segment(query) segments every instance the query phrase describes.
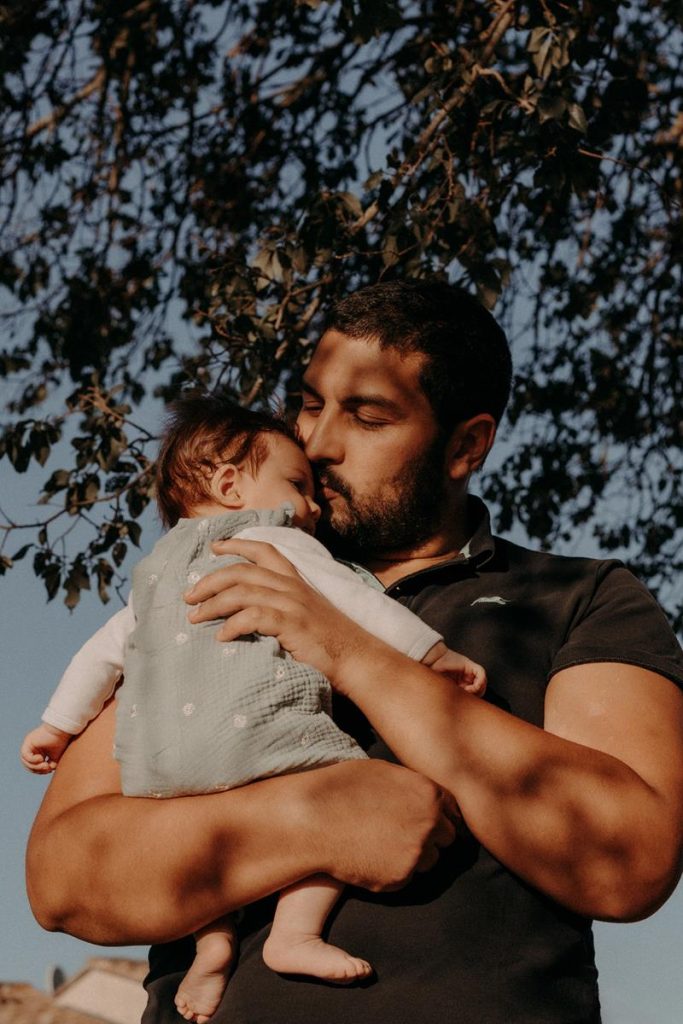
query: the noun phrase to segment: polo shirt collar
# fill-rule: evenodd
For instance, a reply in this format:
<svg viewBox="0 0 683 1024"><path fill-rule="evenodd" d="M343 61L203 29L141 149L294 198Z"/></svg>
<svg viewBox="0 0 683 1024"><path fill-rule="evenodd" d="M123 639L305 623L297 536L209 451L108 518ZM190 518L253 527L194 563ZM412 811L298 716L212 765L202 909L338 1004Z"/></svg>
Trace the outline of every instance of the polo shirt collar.
<svg viewBox="0 0 683 1024"><path fill-rule="evenodd" d="M488 509L482 500L475 496L469 495L467 501L467 511L468 521L473 529L471 536L452 562L456 564L466 562L475 567L480 568L491 560L495 553L495 542L491 532L490 515Z"/></svg>
<svg viewBox="0 0 683 1024"><path fill-rule="evenodd" d="M456 580L465 575L476 574L495 558L496 550L495 540L491 532L490 516L486 505L476 496L467 496L467 516L472 532L469 539L458 554L453 558L416 571L398 580L387 588L386 592L393 596L409 593L415 584L419 588L429 579L436 577Z"/></svg>

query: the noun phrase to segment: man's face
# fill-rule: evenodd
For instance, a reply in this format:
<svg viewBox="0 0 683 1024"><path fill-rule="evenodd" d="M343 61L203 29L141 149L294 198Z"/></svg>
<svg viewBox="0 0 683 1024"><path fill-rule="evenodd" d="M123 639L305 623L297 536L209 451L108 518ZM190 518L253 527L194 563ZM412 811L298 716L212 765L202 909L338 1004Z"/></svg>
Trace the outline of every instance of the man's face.
<svg viewBox="0 0 683 1024"><path fill-rule="evenodd" d="M318 499L323 509L318 531L325 541L340 542L346 553L374 553L402 551L428 538L437 527L443 504L445 482L444 446L429 402L418 381L425 356L414 352L403 357L393 349L380 349L378 342L350 338L333 330L322 337L304 379L302 408L298 418L298 427L318 480Z"/></svg>

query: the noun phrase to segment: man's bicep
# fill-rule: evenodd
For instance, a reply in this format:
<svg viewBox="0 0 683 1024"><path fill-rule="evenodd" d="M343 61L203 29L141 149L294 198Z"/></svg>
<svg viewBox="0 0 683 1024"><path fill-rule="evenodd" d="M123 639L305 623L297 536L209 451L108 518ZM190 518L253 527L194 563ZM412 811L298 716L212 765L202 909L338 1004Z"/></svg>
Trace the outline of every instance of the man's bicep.
<svg viewBox="0 0 683 1024"><path fill-rule="evenodd" d="M61 759L47 791L38 815L37 822L46 822L90 798L121 792L118 763L113 759L113 749L115 725L115 705L112 699L96 719L91 722L83 732L71 742Z"/></svg>
<svg viewBox="0 0 683 1024"><path fill-rule="evenodd" d="M546 694L544 727L548 732L613 756L629 767L670 804L671 812L680 824L683 812L683 693L669 679L636 665L617 662L596 662L577 665L561 670L552 678Z"/></svg>

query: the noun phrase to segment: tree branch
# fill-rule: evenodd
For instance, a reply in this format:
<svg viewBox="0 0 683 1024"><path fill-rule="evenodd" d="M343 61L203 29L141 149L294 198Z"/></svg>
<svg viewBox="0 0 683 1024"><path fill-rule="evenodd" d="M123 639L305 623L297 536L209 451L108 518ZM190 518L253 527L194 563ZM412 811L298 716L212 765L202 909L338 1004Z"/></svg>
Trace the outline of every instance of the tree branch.
<svg viewBox="0 0 683 1024"><path fill-rule="evenodd" d="M502 4L492 23L480 36L480 40L485 43L480 62L476 63L471 70L471 77L448 101L444 103L421 134L414 148L418 155L411 160L405 159L391 179L391 192L395 192L403 180L412 175L424 161L430 150L430 144L443 123L454 110L461 106L473 89L478 77L487 73L486 64L491 58L498 43L514 20L514 0L508 0ZM351 226L351 234L356 234L378 215L380 207L375 200Z"/></svg>
<svg viewBox="0 0 683 1024"><path fill-rule="evenodd" d="M105 68L101 67L89 82L84 85L72 98L54 108L51 112L29 126L26 130L25 136L28 140L46 129L53 129L72 108L101 88L105 80Z"/></svg>

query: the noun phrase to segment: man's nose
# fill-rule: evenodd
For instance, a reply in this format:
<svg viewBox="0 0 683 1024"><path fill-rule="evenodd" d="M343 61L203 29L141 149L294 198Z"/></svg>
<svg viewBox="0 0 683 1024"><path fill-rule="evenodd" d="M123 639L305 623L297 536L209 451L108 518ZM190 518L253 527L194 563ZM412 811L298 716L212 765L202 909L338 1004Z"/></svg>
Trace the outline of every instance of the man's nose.
<svg viewBox="0 0 683 1024"><path fill-rule="evenodd" d="M343 450L340 434L332 418L322 413L315 421L313 428L304 439L305 454L311 462L321 462L338 463L342 460Z"/></svg>

